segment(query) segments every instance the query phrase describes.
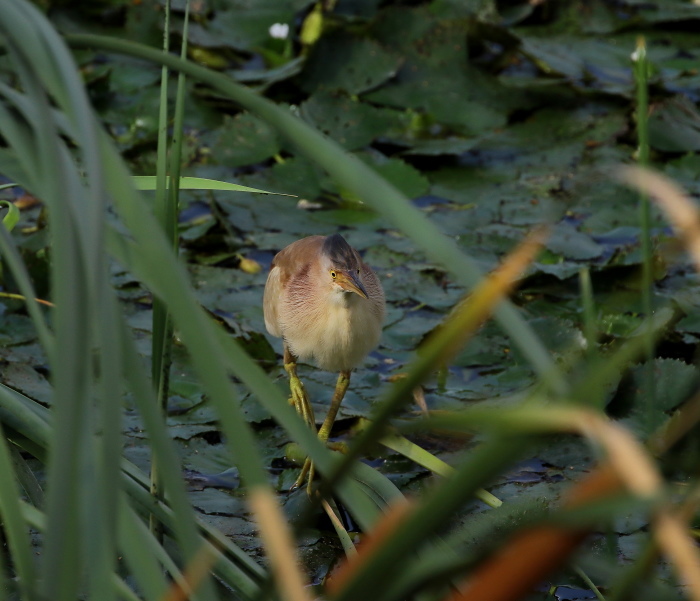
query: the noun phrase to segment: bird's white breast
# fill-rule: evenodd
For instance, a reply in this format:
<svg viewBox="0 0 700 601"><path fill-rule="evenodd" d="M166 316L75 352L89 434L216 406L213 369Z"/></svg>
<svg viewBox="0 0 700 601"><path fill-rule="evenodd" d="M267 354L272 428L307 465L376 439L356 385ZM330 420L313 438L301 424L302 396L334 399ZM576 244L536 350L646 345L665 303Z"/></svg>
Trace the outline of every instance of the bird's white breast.
<svg viewBox="0 0 700 601"><path fill-rule="evenodd" d="M373 310L371 302L355 294L338 290L331 293L323 307L311 307L309 302L304 312L287 311L285 315L280 315L283 335L293 353L302 360L314 359L320 368L331 371L350 370L359 364L362 360L378 343L381 332L382 315Z"/></svg>

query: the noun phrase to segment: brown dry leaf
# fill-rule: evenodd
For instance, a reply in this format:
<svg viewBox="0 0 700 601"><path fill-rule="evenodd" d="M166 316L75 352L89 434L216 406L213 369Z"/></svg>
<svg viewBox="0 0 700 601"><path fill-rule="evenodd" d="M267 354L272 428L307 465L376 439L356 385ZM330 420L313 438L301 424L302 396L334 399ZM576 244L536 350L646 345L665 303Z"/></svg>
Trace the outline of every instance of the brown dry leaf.
<svg viewBox="0 0 700 601"><path fill-rule="evenodd" d="M458 303L440 326L439 325L421 346L428 346L441 332L450 332L449 340L442 347L440 354L440 363L446 365L466 343L478 328L492 313L502 299L508 296L516 284L523 271L534 261L546 238L548 231L546 227L539 227L529 234L517 248L509 254L495 270L486 276L472 292Z"/></svg>

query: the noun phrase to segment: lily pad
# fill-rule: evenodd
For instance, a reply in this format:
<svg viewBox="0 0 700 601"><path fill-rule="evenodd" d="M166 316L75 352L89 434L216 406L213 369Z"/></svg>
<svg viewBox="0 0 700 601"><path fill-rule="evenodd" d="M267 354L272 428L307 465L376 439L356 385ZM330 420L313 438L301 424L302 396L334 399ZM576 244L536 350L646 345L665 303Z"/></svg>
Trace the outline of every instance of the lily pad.
<svg viewBox="0 0 700 601"><path fill-rule="evenodd" d="M218 8L210 20L191 23L189 29L189 39L192 44L208 48L226 47L249 52L271 40L270 27L276 23L294 24L295 14L310 4L311 0L262 0L251 3L245 0L234 0Z"/></svg>
<svg viewBox="0 0 700 601"><path fill-rule="evenodd" d="M653 375L655 386L654 397L654 409L662 411L670 411L674 409L689 397L697 388L700 377L700 372L696 367L675 359L659 358L653 361ZM632 369L632 376L637 394L636 404L641 408L648 407L651 399L651 393L645 383L645 364Z"/></svg>
<svg viewBox="0 0 700 601"><path fill-rule="evenodd" d="M217 132L216 136L211 144L211 152L217 163L230 167L235 167L254 164L269 158L278 153L280 148L276 133L264 122L248 113L241 113L232 118L225 118L222 126Z"/></svg>
<svg viewBox="0 0 700 601"><path fill-rule="evenodd" d="M401 119L400 113L389 109L378 108L362 102L340 93L316 93L301 105L301 113L304 118L333 139L346 149L351 150L362 148L392 128L397 127Z"/></svg>
<svg viewBox="0 0 700 601"><path fill-rule="evenodd" d="M380 44L370 38L357 36L344 32L336 32L321 38L312 51L300 80L302 86L308 93L318 89L327 90L343 90L351 94L360 94L377 87L395 75L403 61L401 57L384 49Z"/></svg>
<svg viewBox="0 0 700 601"><path fill-rule="evenodd" d="M677 96L662 103L654 108L649 118L648 125L649 129L650 145L659 150L667 152L686 152L700 150L700 116L694 104L681 96Z"/></svg>

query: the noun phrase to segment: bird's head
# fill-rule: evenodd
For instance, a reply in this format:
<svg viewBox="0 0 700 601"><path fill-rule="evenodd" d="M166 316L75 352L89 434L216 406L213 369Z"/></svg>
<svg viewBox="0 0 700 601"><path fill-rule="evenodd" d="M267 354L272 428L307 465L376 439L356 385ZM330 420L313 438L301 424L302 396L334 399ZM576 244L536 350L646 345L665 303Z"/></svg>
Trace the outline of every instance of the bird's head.
<svg viewBox="0 0 700 601"><path fill-rule="evenodd" d="M345 240L340 234L335 234L326 238L322 248L323 263L333 289L345 292L353 292L367 300L368 295L362 280L362 261L359 255Z"/></svg>

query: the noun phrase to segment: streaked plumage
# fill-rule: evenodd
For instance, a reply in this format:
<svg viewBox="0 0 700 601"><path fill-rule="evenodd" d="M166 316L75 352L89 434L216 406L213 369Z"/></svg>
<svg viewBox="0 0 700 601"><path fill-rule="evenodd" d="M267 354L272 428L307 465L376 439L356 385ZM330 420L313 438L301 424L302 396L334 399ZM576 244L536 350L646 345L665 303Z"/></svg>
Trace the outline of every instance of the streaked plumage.
<svg viewBox="0 0 700 601"><path fill-rule="evenodd" d="M320 368L331 371L351 371L378 344L384 317L384 293L378 278L357 253L338 233L332 236L311 236L292 243L275 256L267 281L263 301L266 327L272 335L283 338L290 352L299 359L306 361L313 360Z"/></svg>
<svg viewBox="0 0 700 601"><path fill-rule="evenodd" d="M316 424L313 408L303 385L296 374L296 359L314 360L321 369L340 372L327 415L317 435L324 441L328 440L336 416L349 384L351 372L378 343L381 333L385 307L384 293L377 276L362 260L359 254L338 234L330 236L311 236L292 243L274 257L265 288L263 304L266 327L272 335L284 338L284 366L290 377L291 401L306 423L315 430ZM308 477L307 491L310 495L315 468L308 457L293 487L297 488Z"/></svg>

